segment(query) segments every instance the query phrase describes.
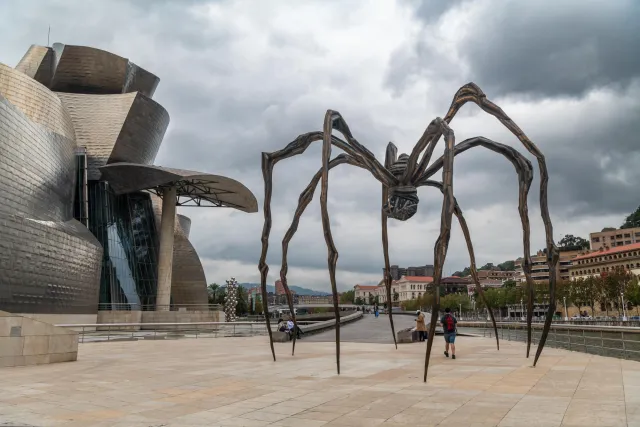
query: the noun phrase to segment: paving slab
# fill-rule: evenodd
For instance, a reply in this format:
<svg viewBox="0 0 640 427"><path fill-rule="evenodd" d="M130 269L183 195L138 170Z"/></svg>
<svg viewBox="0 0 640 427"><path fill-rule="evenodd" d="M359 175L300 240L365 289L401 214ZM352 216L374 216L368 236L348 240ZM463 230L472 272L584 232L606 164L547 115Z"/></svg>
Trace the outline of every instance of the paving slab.
<svg viewBox="0 0 640 427"><path fill-rule="evenodd" d="M457 340L458 359L452 360L442 354L443 340L437 336L427 383L422 382L425 343L394 345L375 342L342 342L341 375L336 375L335 343L303 339L297 342L296 355L292 357L290 343L276 344L277 362L272 361L267 337L239 338L189 339L174 341L145 341L83 344L79 346L78 362L0 369L0 425L121 427L154 426L176 427L204 426L467 426L640 426L640 363L550 348L545 350L536 369L525 356L525 345L518 342L501 342L501 350L496 352L494 339L460 336Z"/></svg>

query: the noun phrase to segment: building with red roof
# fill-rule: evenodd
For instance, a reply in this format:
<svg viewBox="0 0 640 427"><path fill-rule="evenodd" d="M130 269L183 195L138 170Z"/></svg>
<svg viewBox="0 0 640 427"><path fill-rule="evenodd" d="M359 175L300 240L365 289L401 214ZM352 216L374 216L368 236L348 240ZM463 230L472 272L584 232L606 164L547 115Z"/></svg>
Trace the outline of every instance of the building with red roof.
<svg viewBox="0 0 640 427"><path fill-rule="evenodd" d="M640 276L640 243L611 247L602 247L595 251L575 257L569 270L571 280L595 276L603 276L618 269L622 269Z"/></svg>

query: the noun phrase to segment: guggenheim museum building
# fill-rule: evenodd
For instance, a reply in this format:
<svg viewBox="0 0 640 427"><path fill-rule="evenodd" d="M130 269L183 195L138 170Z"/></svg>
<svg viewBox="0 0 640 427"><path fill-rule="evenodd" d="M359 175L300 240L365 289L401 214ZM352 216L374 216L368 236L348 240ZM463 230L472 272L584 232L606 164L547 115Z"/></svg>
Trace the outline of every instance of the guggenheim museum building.
<svg viewBox="0 0 640 427"><path fill-rule="evenodd" d="M164 310L193 307L207 303L206 280L201 262L189 239L191 219L176 213L177 206L226 207L250 213L257 211L257 202L253 194L241 183L228 177L186 170L170 169L153 164L169 123L169 113L152 97L160 78L125 58L99 49L55 43L52 47L31 46L15 68L0 63L0 294L0 310L21 314L49 316L97 315L98 310Z"/></svg>

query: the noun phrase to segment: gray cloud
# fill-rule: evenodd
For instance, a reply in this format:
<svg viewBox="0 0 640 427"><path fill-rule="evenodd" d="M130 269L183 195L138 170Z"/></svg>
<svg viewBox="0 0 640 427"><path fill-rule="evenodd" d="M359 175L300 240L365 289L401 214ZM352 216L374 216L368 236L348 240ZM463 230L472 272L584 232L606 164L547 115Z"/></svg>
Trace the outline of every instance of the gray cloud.
<svg viewBox="0 0 640 427"><path fill-rule="evenodd" d="M501 105L545 153L551 174L550 204L556 230L578 235L616 224L637 205L638 159L640 96L637 56L638 32L633 30L638 10L634 2L548 4L544 2L493 3L489 1L414 1L381 2L378 8L350 6L357 20L344 15L344 2L314 1L294 6L230 1L78 1L8 2L0 16L0 36L4 43L0 62L15 65L31 43L45 44L47 25L52 24L52 41L93 46L123 55L162 78L154 98L170 112L171 124L157 158L157 164L216 173L239 179L255 193L261 206L264 193L259 153L278 150L302 133L321 129L326 108L341 111L357 138L381 160L388 140L408 154L432 118L444 115L457 88L472 79L481 85L489 97ZM476 148L455 158L454 189L469 221L479 263L498 262L521 255L520 226L517 211L517 184L512 165L492 152ZM339 251L339 284L343 288L379 278L383 260L380 242L380 184L366 172L343 165L330 173L329 204L333 234ZM209 281L220 282L232 274L242 281L256 281L263 216L225 210L180 209L192 219L191 239L202 258ZM269 257L272 281L279 271L281 239L291 221L299 195L322 163L318 142L300 156L280 162L274 171L273 220ZM436 189L420 189L419 213L407 223L389 222L391 262L403 265L431 263L439 226L442 197ZM317 191L289 251L290 282L329 290L326 256ZM480 134L518 148L520 143L497 122L474 106L466 106L452 123L458 141ZM455 224L445 272L451 273L469 263L460 231ZM529 199L534 247L544 245L536 180Z"/></svg>

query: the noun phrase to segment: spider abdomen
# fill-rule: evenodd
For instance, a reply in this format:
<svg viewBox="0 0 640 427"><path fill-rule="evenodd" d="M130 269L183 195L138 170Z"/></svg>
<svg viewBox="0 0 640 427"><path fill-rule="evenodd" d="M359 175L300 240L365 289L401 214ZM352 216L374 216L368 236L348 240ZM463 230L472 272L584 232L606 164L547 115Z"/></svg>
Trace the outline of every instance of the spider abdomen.
<svg viewBox="0 0 640 427"><path fill-rule="evenodd" d="M389 217L403 221L404 221L410 218L417 212L417 208L419 201L416 187L412 186L397 186L389 188L389 196L387 201L383 206L383 210L387 215Z"/></svg>

